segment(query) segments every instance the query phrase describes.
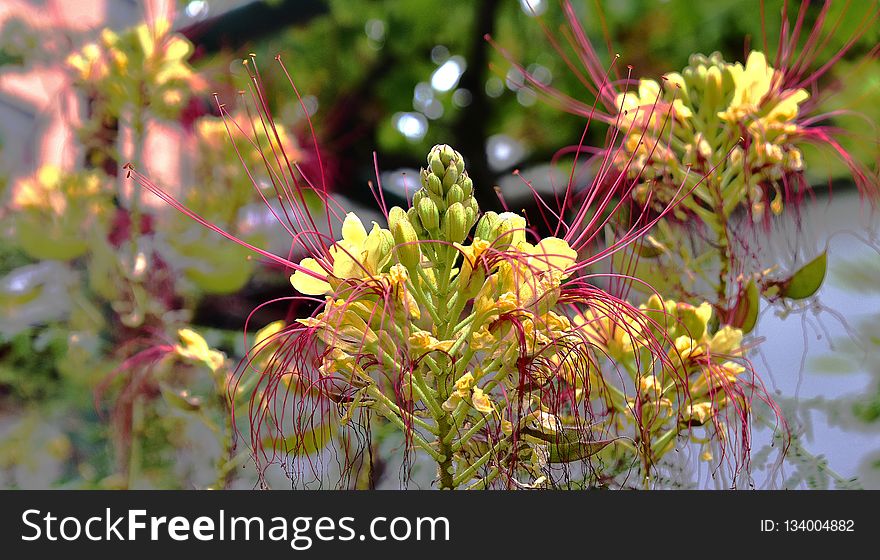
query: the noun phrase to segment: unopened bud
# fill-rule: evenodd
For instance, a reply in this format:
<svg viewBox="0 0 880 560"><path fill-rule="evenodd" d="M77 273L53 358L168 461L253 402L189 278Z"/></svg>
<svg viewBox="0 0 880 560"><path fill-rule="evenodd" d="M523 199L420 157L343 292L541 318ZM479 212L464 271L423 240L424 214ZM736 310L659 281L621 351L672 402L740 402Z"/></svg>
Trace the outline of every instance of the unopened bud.
<svg viewBox="0 0 880 560"><path fill-rule="evenodd" d="M436 150L444 166L449 166L450 162L454 161L456 158L460 159L460 155L450 146L446 144L441 144L443 145L438 145L433 148L432 151Z"/></svg>
<svg viewBox="0 0 880 560"><path fill-rule="evenodd" d="M449 207L443 216L443 232L448 241L460 243L466 238L470 228L467 219L465 208L461 203L457 202Z"/></svg>
<svg viewBox="0 0 880 560"><path fill-rule="evenodd" d="M493 211L488 211L481 217L476 226L475 237L487 240L491 243L494 239L494 235L495 229L499 222L499 215Z"/></svg>
<svg viewBox="0 0 880 560"><path fill-rule="evenodd" d="M398 207L393 207L389 213L389 225L395 244L396 242L395 250L398 260L402 264L410 271L414 270L420 265L421 257L418 242L418 237L405 211Z"/></svg>
<svg viewBox="0 0 880 560"><path fill-rule="evenodd" d="M425 237L426 233L426 229L422 226L420 218L416 207L410 207L406 214L409 221L417 235L420 239Z"/></svg>
<svg viewBox="0 0 880 560"><path fill-rule="evenodd" d="M525 233L526 223L525 218L517 214L510 212L504 212L498 216L499 222L490 240L494 240L497 238L496 244L502 247L509 245L515 246L525 241Z"/></svg>
<svg viewBox="0 0 880 560"><path fill-rule="evenodd" d="M443 191L441 180L438 175L433 173L429 173L425 182L425 187L429 192L442 197Z"/></svg>
<svg viewBox="0 0 880 560"><path fill-rule="evenodd" d="M456 184L453 184L448 191L445 198L448 205L451 205L457 202L464 202L465 198L464 192L460 185Z"/></svg>
<svg viewBox="0 0 880 560"><path fill-rule="evenodd" d="M414 193L412 200L412 207L418 207L422 199L427 197L426 192L420 189Z"/></svg>
<svg viewBox="0 0 880 560"><path fill-rule="evenodd" d="M476 220L476 213L472 206L467 206L465 209L467 225L468 229L472 228Z"/></svg>
<svg viewBox="0 0 880 560"><path fill-rule="evenodd" d="M706 102L709 107L718 107L721 103L723 97L722 84L722 74L718 67L713 66L708 69L706 76L707 80L705 94Z"/></svg>
<svg viewBox="0 0 880 560"><path fill-rule="evenodd" d="M439 212L435 203L428 197L423 197L417 207L418 215L423 227L430 232L438 229L440 222Z"/></svg>
<svg viewBox="0 0 880 560"><path fill-rule="evenodd" d="M458 180L460 173L456 167L452 166L446 169L442 182L443 187L447 190L451 188Z"/></svg>
<svg viewBox="0 0 880 560"><path fill-rule="evenodd" d="M468 176L466 172L463 172L459 184L461 187L465 198L471 197L473 194L473 182Z"/></svg>
<svg viewBox="0 0 880 560"><path fill-rule="evenodd" d="M432 152L429 156L428 162L431 173L439 177L443 177L445 173L445 168L440 158L439 153Z"/></svg>

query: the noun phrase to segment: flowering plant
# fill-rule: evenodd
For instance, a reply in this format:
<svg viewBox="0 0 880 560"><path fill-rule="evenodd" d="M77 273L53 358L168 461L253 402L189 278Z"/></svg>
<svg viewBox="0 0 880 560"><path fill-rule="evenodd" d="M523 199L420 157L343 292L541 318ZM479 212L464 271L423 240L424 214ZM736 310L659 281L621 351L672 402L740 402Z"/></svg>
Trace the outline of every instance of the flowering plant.
<svg viewBox="0 0 880 560"><path fill-rule="evenodd" d="M814 296L825 279L827 264L826 252L818 252L789 272L777 263L762 267L759 248L750 246L750 225L761 224L763 233L770 233L773 218L789 206L794 212L812 191L804 172L808 164L803 155L808 146L828 150L844 162L861 196L874 205L880 190L875 174L853 158L840 141L841 131L827 121L836 114L818 111L823 95L818 82L838 60L844 56L878 18L874 5L849 38L825 60L821 60L841 19L830 24L831 2L821 2L812 28L805 23L811 3L801 2L792 24L787 3L782 9L783 24L775 54L768 59L766 39L763 50L749 50L744 63L727 61L719 52L692 55L684 70L664 74L661 79L632 79L632 66L624 79L611 80L569 2L564 2L568 40L587 73L575 69L559 41L544 26L549 42L596 96L592 105L556 90L520 66L504 49L500 50L522 74L525 81L551 103L567 111L604 121L621 141L597 152L638 185L627 193L611 193L631 198L639 218L644 208L658 213L672 205L673 209L644 240L619 256L614 265L651 282L655 287L683 299L709 299L723 321L749 331L755 326L762 299L788 307L792 302ZM688 274L669 274L673 270L692 271ZM680 243L681 237L689 237L693 243Z"/></svg>
<svg viewBox="0 0 880 560"><path fill-rule="evenodd" d="M277 189L289 196L285 225L305 257L296 263L251 246L257 252L292 269L291 284L299 294L290 298L317 302L317 310L309 317L264 328L240 372L239 381L252 387L251 439L258 463L278 452L296 457L317 456L336 439L348 440L353 432L370 429L375 415L402 432L408 450L421 452L437 464L437 484L442 489L557 486L565 479L585 486L625 484L632 466L639 468L642 484L650 488L656 467L668 451L687 444L687 435L703 447L703 459L713 460L712 446L726 449L732 440L737 452L726 455L736 473L747 463L750 399L762 390L741 350L742 332L730 327L710 327L714 314L708 303L695 307L654 296L640 308L595 286L587 267L615 251L615 247L585 259L579 256L609 219L608 199L599 200L600 212L590 218L582 209L563 237L536 237L524 217L512 212L480 212L462 155L445 144L432 148L410 207L384 210L388 228L374 222L369 231L354 212L342 218L341 239L325 240L307 206L295 204L294 193L312 188L333 208L332 200L317 187L308 187L295 175L285 177L283 162L272 174ZM244 241L204 221L130 166L129 172L139 183L232 240ZM643 235L648 226L632 231L619 247Z"/></svg>

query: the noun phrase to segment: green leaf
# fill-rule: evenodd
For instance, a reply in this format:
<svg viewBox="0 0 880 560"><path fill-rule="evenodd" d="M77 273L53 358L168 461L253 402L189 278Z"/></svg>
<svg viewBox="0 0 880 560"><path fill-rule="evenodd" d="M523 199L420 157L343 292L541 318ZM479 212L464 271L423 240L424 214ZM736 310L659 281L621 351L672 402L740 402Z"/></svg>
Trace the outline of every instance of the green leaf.
<svg viewBox="0 0 880 560"><path fill-rule="evenodd" d="M255 261L249 257L250 253L246 248L230 243L224 245L222 249L215 248L205 251L198 255L199 260L197 264L186 269L183 273L204 292L212 294L230 294L241 290L249 280L255 267Z"/></svg>
<svg viewBox="0 0 880 560"><path fill-rule="evenodd" d="M818 291L822 284L826 275L827 269L827 252L823 252L817 257L802 267L780 286L780 295L789 299L804 299L813 295Z"/></svg>
<svg viewBox="0 0 880 560"><path fill-rule="evenodd" d="M569 429L563 429L560 433L549 434L536 429L524 428L522 433L538 440L549 448L549 463L568 463L585 459L599 452L607 446L615 441L614 439L587 441L580 439L581 430Z"/></svg>
<svg viewBox="0 0 880 560"><path fill-rule="evenodd" d="M36 259L65 261L73 259L82 255L88 251L90 245L82 238L84 237L73 230L73 225L65 222L58 224L47 224L45 218L35 214L28 214L20 213L16 222L16 237L19 247L30 256Z"/></svg>
<svg viewBox="0 0 880 560"><path fill-rule="evenodd" d="M178 390L170 387L164 383L160 383L160 390L166 402L173 407L186 412L191 412L198 411L201 407L201 399L188 394L187 390Z"/></svg>
<svg viewBox="0 0 880 560"><path fill-rule="evenodd" d="M642 242L635 245L640 256L646 258L655 258L661 255L669 252L668 248L653 235L645 235Z"/></svg>
<svg viewBox="0 0 880 560"><path fill-rule="evenodd" d="M810 370L817 373L828 374L846 374L858 372L858 365L851 360L849 356L833 354L829 354L816 357L811 360Z"/></svg>
<svg viewBox="0 0 880 560"><path fill-rule="evenodd" d="M760 308L760 292L754 280L751 280L740 293L737 303L733 310L729 325L740 329L745 333L751 332L755 326Z"/></svg>
<svg viewBox="0 0 880 560"><path fill-rule="evenodd" d="M264 447L270 448L287 453L294 456L310 456L322 450L329 444L333 437L333 431L329 423L322 423L311 429L299 429L296 433L284 438L264 438L263 443Z"/></svg>

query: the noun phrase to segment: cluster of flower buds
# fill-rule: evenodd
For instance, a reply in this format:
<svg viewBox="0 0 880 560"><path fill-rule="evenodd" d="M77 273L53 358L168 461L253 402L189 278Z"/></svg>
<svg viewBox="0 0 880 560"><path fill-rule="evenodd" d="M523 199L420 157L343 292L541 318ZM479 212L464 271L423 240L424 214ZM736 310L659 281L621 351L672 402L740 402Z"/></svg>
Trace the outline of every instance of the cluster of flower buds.
<svg viewBox="0 0 880 560"><path fill-rule="evenodd" d="M67 260L83 255L88 249L90 236L101 236L106 230L112 202L111 190L98 172L91 171L65 172L54 165L45 165L34 176L22 179L14 187L11 207L15 209L15 233L19 246L36 259Z"/></svg>
<svg viewBox="0 0 880 560"><path fill-rule="evenodd" d="M630 371L636 392L622 401L618 395L608 394L608 401L630 422L638 422L642 429L654 434L652 441L663 441L661 434L705 425L714 420L721 422L729 413L746 409L749 405L743 391L751 382L743 365L742 330L726 325L718 327L711 304L705 302L698 306L652 295L640 308L641 314L628 316L616 312L613 305L603 304L592 306L574 317L572 323L599 348L618 363L639 363L638 356L648 348L651 340L663 340L666 356L661 360L671 367L659 368L648 362ZM653 452L657 458L673 447L667 443L655 446ZM712 456L707 441L704 447L703 458L710 461ZM571 382L579 386L587 382L574 375ZM570 368L561 367L560 373L571 377ZM589 378L594 387L601 387L602 381ZM687 391L682 391L680 380L685 378ZM639 418L635 417L633 411L638 411ZM611 320L616 316L621 320Z"/></svg>
<svg viewBox="0 0 880 560"><path fill-rule="evenodd" d="M429 153L427 159L428 167L421 170L420 176L422 187L414 194L412 207L407 214L409 220L419 238L441 240L461 244L475 224L479 213L479 207L473 195L473 182L468 176L462 155L447 145L437 145Z"/></svg>
<svg viewBox="0 0 880 560"><path fill-rule="evenodd" d="M375 224L369 233L355 214L346 215L341 237L325 254L302 259L290 282L304 295L326 296L313 316L302 319L286 334L298 348L315 348L314 340L320 341L318 375L352 397L345 418L358 406L368 406L412 435L412 442L436 459L443 488L455 488L475 475L472 461L517 457L518 466L538 479L548 463L581 461L611 444L563 413L545 391L551 385L572 398L571 407L589 406L609 384L602 376L606 362L632 375L627 384L638 389L632 397L612 388L604 396L617 433L648 434L660 444L645 454L659 458L681 430L712 423L731 401L746 408L739 391L744 368L737 364L742 333L732 328L710 329L713 310L707 303L699 307L654 298L640 309L569 280L578 268L578 253L563 239L549 236L531 243L526 238L526 220L518 214L487 212L476 221L476 205L461 155L445 145L433 149L412 209L390 208L387 230ZM317 386L321 381L316 377L307 382Z"/></svg>
<svg viewBox="0 0 880 560"><path fill-rule="evenodd" d="M150 24L142 24L119 34L107 29L102 31L99 41L86 44L81 50L70 55L67 60L68 66L74 70L77 80L86 86L97 90L102 98L111 105L111 112L117 114L129 103L140 103L158 115L169 118L175 117L187 102L193 90L201 86L202 82L187 61L194 50L187 38L171 33L171 22L160 18Z"/></svg>
<svg viewBox="0 0 880 560"><path fill-rule="evenodd" d="M695 204L715 209L721 204L726 217L739 206L748 204L754 216L760 216L767 204L776 215L782 211L781 184L788 177L803 170L802 154L797 144L803 137L803 125L798 121L800 105L810 97L804 89L785 89L779 71L769 66L763 53L752 51L745 64L726 62L719 53L691 56L688 66L680 73L667 73L661 83L642 79L637 90L619 94L617 104L621 114L617 125L626 137L617 159L618 165L644 182L633 194L644 203L650 195L658 208L666 206L680 192L686 192L699 182L692 197L687 197L681 205L693 211ZM719 193L721 201L713 199L713 193Z"/></svg>

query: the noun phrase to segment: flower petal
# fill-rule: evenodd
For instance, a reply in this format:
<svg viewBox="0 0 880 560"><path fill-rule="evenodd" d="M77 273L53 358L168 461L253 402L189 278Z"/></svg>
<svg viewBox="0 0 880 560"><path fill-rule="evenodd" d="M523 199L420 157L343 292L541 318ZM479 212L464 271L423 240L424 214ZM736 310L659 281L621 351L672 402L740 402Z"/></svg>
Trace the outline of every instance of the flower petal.
<svg viewBox="0 0 880 560"><path fill-rule="evenodd" d="M347 214L342 226L342 234L343 240L356 247L362 247L367 238L367 234L366 230L358 216L355 213L351 212Z"/></svg>
<svg viewBox="0 0 880 560"><path fill-rule="evenodd" d="M291 283L296 290L306 295L322 295L328 293L331 289L330 284L304 272L297 270L290 278ZM324 275L325 273L317 261L311 258L306 258L301 261L300 265L305 268L319 274Z"/></svg>
<svg viewBox="0 0 880 560"><path fill-rule="evenodd" d="M577 252L572 249L565 240L554 237L549 237L541 240L534 249L528 249L535 256L529 260L529 265L542 271L553 271L561 273L565 271L576 262L577 256Z"/></svg>

